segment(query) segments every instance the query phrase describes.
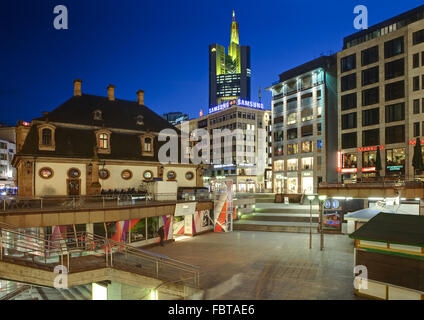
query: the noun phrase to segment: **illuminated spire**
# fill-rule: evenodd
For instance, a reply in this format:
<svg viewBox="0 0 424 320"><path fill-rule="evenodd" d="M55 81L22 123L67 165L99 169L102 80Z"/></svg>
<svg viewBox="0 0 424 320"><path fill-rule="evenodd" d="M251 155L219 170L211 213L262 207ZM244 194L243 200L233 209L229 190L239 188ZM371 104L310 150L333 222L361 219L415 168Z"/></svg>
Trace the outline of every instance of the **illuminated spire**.
<svg viewBox="0 0 424 320"><path fill-rule="evenodd" d="M233 20L231 26L231 40L229 48L229 55L232 59L234 61L236 60L239 54L239 26L237 22L235 20L235 12L233 9Z"/></svg>
<svg viewBox="0 0 424 320"><path fill-rule="evenodd" d="M233 10L233 21L235 21L235 10Z"/></svg>

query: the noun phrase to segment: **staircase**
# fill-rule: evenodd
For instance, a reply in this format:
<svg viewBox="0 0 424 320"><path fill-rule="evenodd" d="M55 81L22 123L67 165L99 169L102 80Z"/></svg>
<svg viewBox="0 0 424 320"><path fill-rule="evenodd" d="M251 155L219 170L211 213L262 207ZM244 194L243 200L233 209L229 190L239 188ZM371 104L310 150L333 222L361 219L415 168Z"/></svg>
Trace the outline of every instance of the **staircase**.
<svg viewBox="0 0 424 320"><path fill-rule="evenodd" d="M310 205L289 204L289 205L279 203L277 204L269 199L266 203L267 198L260 198L260 202L256 202L254 213L241 216L240 220L234 222L234 230L243 231L285 232L296 233L310 233ZM312 205L312 233L317 233L318 223L318 205Z"/></svg>

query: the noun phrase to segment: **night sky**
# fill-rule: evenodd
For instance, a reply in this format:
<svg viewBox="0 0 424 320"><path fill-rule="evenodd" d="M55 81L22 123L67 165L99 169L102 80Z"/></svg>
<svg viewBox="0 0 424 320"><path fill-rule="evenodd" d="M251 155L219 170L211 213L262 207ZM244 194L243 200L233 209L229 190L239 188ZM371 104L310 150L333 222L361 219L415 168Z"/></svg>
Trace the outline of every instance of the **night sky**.
<svg viewBox="0 0 424 320"><path fill-rule="evenodd" d="M240 26L240 44L251 46L252 88L252 100L258 100L258 88L262 87L262 102L270 109L271 94L264 89L277 80L280 73L324 54L334 53L342 49L342 38L355 32L353 8L361 3L369 8L369 26L421 5L420 0L386 1L356 1L346 0L328 1L243 0L237 1L223 0L172 1L114 0L58 0L52 1L42 0L14 1L1 1L0 14L0 38L2 43L0 53L0 122L15 125L17 120L30 120L41 115L41 111L51 111L73 95L73 80L79 78L83 80L82 89L83 93L105 96L107 84L115 84L115 97L121 99L136 100L136 90L145 89L145 104L159 114L171 111L183 111L197 118L200 109L208 110L208 45L214 42L228 47L230 39L230 27L233 8ZM56 30L53 26L53 8L57 5L66 5L69 12L69 30Z"/></svg>

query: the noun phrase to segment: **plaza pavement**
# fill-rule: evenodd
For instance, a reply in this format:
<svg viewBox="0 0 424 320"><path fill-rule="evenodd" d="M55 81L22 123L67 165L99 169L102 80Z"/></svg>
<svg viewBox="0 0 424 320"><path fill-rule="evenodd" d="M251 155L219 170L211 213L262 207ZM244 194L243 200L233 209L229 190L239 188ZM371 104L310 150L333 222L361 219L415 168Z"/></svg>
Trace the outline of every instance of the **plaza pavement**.
<svg viewBox="0 0 424 320"><path fill-rule="evenodd" d="M300 299L313 300L345 300L358 299L353 292L353 266L354 262L353 249L353 241L346 235L325 235L325 248L323 252L319 250L320 240L319 235L313 235L313 249L309 251L309 234L238 231L230 233L209 233L167 244L163 247L155 247L150 250L184 262L200 266L202 274L200 280L201 288L210 289L240 273L241 284L230 291L216 296L217 299L234 300L249 300L253 299L270 300L296 300Z"/></svg>

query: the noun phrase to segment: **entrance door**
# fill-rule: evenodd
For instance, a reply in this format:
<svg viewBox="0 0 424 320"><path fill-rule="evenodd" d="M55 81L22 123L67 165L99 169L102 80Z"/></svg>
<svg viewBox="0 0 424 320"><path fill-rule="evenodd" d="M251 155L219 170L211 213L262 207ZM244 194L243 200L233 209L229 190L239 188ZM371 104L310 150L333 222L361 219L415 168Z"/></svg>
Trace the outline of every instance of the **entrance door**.
<svg viewBox="0 0 424 320"><path fill-rule="evenodd" d="M80 179L68 179L67 181L67 185L68 195L72 196L76 196L80 195Z"/></svg>

